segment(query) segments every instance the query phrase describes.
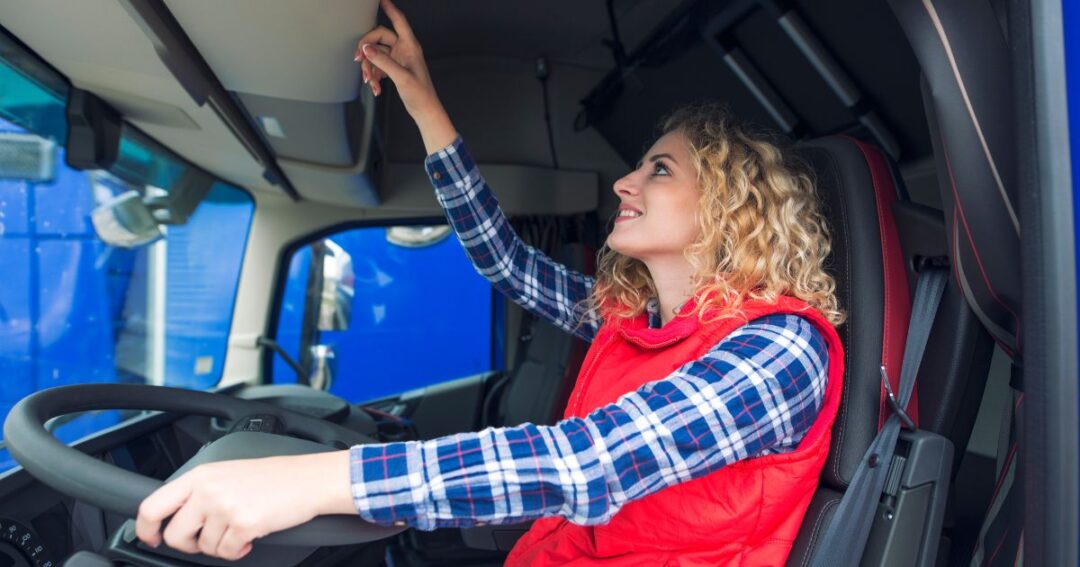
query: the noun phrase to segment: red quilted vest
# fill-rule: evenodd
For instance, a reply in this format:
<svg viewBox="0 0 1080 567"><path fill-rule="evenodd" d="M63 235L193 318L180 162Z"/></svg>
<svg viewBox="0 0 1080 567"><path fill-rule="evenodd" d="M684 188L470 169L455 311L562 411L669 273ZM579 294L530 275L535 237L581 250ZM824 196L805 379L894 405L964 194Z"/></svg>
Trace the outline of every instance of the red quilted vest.
<svg viewBox="0 0 1080 567"><path fill-rule="evenodd" d="M834 328L819 312L797 298L781 297L775 304L747 301L741 316L702 324L696 315L676 318L660 329L648 329L646 315L602 326L586 357L564 416L583 416L650 381L666 376L688 361L702 357L713 345L748 321L771 314L788 313L801 315L813 323L828 343L828 376L824 404L819 416L795 451L737 462L707 476L671 487L625 505L607 525L579 526L560 518L538 519L512 550L505 564L517 566L558 565L639 565L643 566L784 565L816 487L829 449L830 431L841 399L844 357L841 342ZM694 307L691 300L683 309L684 315Z"/></svg>

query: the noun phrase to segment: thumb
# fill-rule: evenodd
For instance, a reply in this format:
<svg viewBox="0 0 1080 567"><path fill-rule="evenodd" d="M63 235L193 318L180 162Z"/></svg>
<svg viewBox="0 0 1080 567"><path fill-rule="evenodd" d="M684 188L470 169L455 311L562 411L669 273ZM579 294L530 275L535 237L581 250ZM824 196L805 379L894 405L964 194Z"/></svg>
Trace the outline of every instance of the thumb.
<svg viewBox="0 0 1080 567"><path fill-rule="evenodd" d="M366 59L372 64L382 71L396 84L408 74L408 70L393 60L393 58L371 44L364 44L361 48Z"/></svg>

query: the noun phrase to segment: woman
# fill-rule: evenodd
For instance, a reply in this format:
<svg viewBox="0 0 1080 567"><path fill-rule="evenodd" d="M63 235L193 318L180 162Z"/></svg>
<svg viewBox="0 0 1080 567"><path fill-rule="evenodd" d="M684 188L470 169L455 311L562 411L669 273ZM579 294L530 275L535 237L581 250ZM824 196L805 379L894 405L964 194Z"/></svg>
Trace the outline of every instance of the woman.
<svg viewBox="0 0 1080 567"><path fill-rule="evenodd" d="M379 96L383 77L393 81L430 154L425 164L441 205L479 272L521 306L592 343L562 421L554 425L499 428L428 441L358 446L347 452L211 464L199 467L148 497L140 509L136 533L151 546L162 542L161 521L172 515L163 539L173 548L230 558L246 555L253 539L306 521L319 514L356 512L371 522L429 528L538 520L509 555L508 564L633 564L648 565L781 564L786 559L827 455L830 429L839 403L843 353L833 326L844 320L834 295L834 282L822 269L830 244L808 177L792 168L774 145L749 135L711 107L685 108L673 114L640 164L613 186L621 204L594 279L569 271L522 243L513 233L435 94L419 45L401 11L382 0L395 30L380 27L364 36L357 54L364 80Z"/></svg>

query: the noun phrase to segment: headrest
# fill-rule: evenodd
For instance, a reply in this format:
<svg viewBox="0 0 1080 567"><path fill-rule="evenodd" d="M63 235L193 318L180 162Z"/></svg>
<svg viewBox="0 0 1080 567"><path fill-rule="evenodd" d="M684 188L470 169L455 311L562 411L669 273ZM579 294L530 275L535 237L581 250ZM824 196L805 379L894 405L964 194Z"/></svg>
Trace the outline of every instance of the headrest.
<svg viewBox="0 0 1080 567"><path fill-rule="evenodd" d="M904 258L891 208L900 195L900 186L882 152L870 145L848 137L831 136L800 144L796 150L815 172L817 189L831 232L832 248L827 267L836 280L839 300L849 319L837 329L845 347L845 370L843 400L833 428L830 456L822 475L822 485L842 489L849 483L862 457L876 434L883 415L879 367L884 366L895 387L899 377L910 312L910 293ZM909 413L917 413L917 408L909 408Z"/></svg>
<svg viewBox="0 0 1080 567"><path fill-rule="evenodd" d="M889 0L918 59L924 75L923 92L945 211L950 255L957 282L976 315L999 344L1012 355L1020 352L1020 233L1016 161L1014 155L1012 78L1008 45L991 4L983 0L932 1L928 0Z"/></svg>

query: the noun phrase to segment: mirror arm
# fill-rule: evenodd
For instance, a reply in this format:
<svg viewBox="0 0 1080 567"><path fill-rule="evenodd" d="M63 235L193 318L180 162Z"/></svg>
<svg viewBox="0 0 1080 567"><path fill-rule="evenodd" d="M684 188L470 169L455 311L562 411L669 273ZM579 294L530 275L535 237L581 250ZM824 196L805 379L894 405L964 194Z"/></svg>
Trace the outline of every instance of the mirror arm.
<svg viewBox="0 0 1080 567"><path fill-rule="evenodd" d="M308 385L308 379L301 365L294 359L275 341L266 337L259 336L256 341L257 346L269 348L280 356L293 369L297 376L298 383Z"/></svg>

